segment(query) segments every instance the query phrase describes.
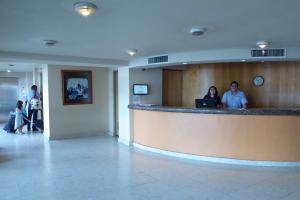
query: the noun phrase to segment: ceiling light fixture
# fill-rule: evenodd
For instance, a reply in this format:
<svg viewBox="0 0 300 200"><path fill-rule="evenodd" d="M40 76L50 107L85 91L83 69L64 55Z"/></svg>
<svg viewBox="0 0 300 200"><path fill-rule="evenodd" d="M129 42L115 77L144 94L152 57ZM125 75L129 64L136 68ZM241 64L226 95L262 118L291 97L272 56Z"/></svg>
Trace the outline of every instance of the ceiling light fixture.
<svg viewBox="0 0 300 200"><path fill-rule="evenodd" d="M49 46L56 46L54 45L58 42L57 41L53 40L43 40L44 45Z"/></svg>
<svg viewBox="0 0 300 200"><path fill-rule="evenodd" d="M194 36L200 36L204 34L207 30L207 28L202 27L200 28L191 28L190 33Z"/></svg>
<svg viewBox="0 0 300 200"><path fill-rule="evenodd" d="M130 56L132 56L136 55L137 51L138 50L134 49L127 52Z"/></svg>
<svg viewBox="0 0 300 200"><path fill-rule="evenodd" d="M95 11L96 11L97 7L95 4L88 2L79 2L74 4L74 8L77 13L85 17L92 15Z"/></svg>
<svg viewBox="0 0 300 200"><path fill-rule="evenodd" d="M12 71L8 69L7 72L10 73Z"/></svg>
<svg viewBox="0 0 300 200"><path fill-rule="evenodd" d="M181 63L184 65L185 65L189 64L186 62Z"/></svg>
<svg viewBox="0 0 300 200"><path fill-rule="evenodd" d="M264 41L259 41L261 42L257 42L256 44L259 48L263 49L267 47L269 43Z"/></svg>

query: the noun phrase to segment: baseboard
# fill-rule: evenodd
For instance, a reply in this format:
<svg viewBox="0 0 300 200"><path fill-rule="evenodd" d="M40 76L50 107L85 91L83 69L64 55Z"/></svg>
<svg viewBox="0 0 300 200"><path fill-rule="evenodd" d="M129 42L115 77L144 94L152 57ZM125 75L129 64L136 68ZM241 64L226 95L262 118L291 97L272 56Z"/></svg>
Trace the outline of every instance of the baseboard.
<svg viewBox="0 0 300 200"><path fill-rule="evenodd" d="M115 136L116 135L115 132L109 131L107 131L107 135L108 134L111 136Z"/></svg>
<svg viewBox="0 0 300 200"><path fill-rule="evenodd" d="M65 135L51 136L51 133L49 139L50 140L56 140L71 139L79 138L92 137L99 136L104 134L108 134L108 131L104 131L102 132L91 133L81 134L73 134Z"/></svg>
<svg viewBox="0 0 300 200"><path fill-rule="evenodd" d="M300 162L286 162L264 161L244 160L233 159L225 158L214 157L204 156L200 156L188 154L180 153L169 151L159 149L146 146L135 143L132 144L136 148L147 151L173 157L181 158L193 160L209 162L227 164L238 165L253 166L274 167L300 167Z"/></svg>

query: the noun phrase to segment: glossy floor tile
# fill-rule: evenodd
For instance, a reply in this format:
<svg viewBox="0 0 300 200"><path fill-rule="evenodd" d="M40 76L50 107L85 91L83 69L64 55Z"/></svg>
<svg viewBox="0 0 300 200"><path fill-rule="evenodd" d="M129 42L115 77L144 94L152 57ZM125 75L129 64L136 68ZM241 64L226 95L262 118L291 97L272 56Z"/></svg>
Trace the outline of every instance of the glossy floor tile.
<svg viewBox="0 0 300 200"><path fill-rule="evenodd" d="M91 200L130 199L147 200L151 199L190 200L196 199L201 200L238 200L242 199L261 200L277 199L290 200L300 200L300 168L250 167L207 163L171 158L134 149L118 143L116 138L106 135L95 137L53 141L45 141L42 134L30 134L20 135L8 134L0 132L0 200Z"/></svg>

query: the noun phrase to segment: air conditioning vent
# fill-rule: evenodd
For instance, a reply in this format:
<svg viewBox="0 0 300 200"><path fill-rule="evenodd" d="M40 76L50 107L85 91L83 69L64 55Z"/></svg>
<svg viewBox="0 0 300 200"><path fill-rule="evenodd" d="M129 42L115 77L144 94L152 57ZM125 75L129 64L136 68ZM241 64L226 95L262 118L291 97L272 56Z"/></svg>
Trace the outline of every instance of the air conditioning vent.
<svg viewBox="0 0 300 200"><path fill-rule="evenodd" d="M149 57L148 60L148 64L150 64L163 63L168 62L168 55L163 55L165 56L161 56Z"/></svg>
<svg viewBox="0 0 300 200"><path fill-rule="evenodd" d="M286 49L258 49L254 50L251 50L251 57L285 57L286 55Z"/></svg>

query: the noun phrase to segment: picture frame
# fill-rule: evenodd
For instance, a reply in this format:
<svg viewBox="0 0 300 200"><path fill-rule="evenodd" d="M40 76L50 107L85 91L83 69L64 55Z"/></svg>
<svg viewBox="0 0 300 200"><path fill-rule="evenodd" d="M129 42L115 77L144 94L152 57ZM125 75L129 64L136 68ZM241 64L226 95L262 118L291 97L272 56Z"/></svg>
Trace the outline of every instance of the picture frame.
<svg viewBox="0 0 300 200"><path fill-rule="evenodd" d="M89 104L93 104L93 97L92 76L92 71L82 70L61 70L62 88L62 99L63 105L72 105Z"/></svg>

